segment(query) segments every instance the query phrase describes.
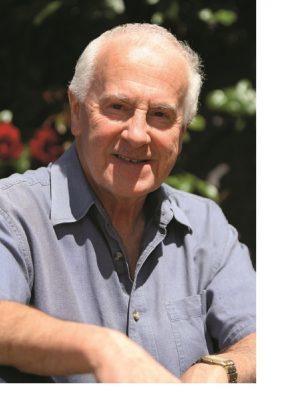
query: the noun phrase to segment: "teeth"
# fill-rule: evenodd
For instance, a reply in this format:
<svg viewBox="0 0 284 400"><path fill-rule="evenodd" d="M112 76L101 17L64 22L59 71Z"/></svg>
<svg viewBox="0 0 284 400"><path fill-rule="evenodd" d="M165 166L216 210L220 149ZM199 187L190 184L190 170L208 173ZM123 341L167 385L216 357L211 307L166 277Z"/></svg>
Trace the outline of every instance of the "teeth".
<svg viewBox="0 0 284 400"><path fill-rule="evenodd" d="M121 159L126 160L124 161L130 162L136 164L141 163L147 161L145 160L140 160L130 159L126 157L122 156L118 154L116 156Z"/></svg>

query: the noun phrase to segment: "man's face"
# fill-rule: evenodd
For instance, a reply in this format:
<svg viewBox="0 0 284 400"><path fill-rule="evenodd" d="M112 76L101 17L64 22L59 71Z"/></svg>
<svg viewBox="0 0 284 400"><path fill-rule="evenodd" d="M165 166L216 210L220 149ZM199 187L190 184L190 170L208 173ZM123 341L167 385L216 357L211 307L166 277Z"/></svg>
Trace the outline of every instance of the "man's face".
<svg viewBox="0 0 284 400"><path fill-rule="evenodd" d="M118 42L107 46L100 53L96 71L95 80L83 104L78 102L74 96L70 94L72 125L72 131L76 138L77 149L82 166L89 182L102 200L107 196L112 196L117 200L142 198L160 186L170 172L181 149L182 136L184 128L183 121L183 113L184 99L187 87L187 74L183 59L175 49L160 47L151 48L147 47L121 46Z"/></svg>

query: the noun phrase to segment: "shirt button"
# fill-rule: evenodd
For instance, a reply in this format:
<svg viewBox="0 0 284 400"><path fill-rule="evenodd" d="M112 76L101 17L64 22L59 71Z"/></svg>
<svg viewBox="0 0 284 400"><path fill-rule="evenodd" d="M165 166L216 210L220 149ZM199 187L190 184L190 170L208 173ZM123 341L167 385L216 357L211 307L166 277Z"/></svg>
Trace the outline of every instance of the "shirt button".
<svg viewBox="0 0 284 400"><path fill-rule="evenodd" d="M140 313L139 312L135 310L132 315L133 315L133 319L137 322L140 318Z"/></svg>
<svg viewBox="0 0 284 400"><path fill-rule="evenodd" d="M124 257L122 253L122 252L119 251L115 253L114 258L115 261L122 261Z"/></svg>

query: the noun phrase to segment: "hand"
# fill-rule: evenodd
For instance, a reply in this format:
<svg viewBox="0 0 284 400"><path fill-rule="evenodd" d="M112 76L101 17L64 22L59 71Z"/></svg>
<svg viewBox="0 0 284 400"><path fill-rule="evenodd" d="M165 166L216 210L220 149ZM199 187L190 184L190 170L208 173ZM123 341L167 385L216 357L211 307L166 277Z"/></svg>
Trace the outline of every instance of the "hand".
<svg viewBox="0 0 284 400"><path fill-rule="evenodd" d="M226 371L222 366L216 365L212 365L201 363L197 363L188 369L180 378L183 383L228 383L228 379Z"/></svg>
<svg viewBox="0 0 284 400"><path fill-rule="evenodd" d="M179 379L178 379L156 361L140 346L118 331L104 328L104 344L99 354L94 355L94 360L92 361L94 365L94 373L98 382L105 383L181 383Z"/></svg>

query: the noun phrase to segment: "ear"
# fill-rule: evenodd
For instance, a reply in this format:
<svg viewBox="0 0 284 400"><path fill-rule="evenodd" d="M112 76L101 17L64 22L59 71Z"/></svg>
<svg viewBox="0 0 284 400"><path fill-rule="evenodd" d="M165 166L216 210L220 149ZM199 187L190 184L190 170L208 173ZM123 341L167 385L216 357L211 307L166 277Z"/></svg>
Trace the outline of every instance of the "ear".
<svg viewBox="0 0 284 400"><path fill-rule="evenodd" d="M70 108L71 120L71 129L72 133L75 137L80 135L81 130L80 117L81 105L75 94L69 89L68 90L68 95Z"/></svg>

